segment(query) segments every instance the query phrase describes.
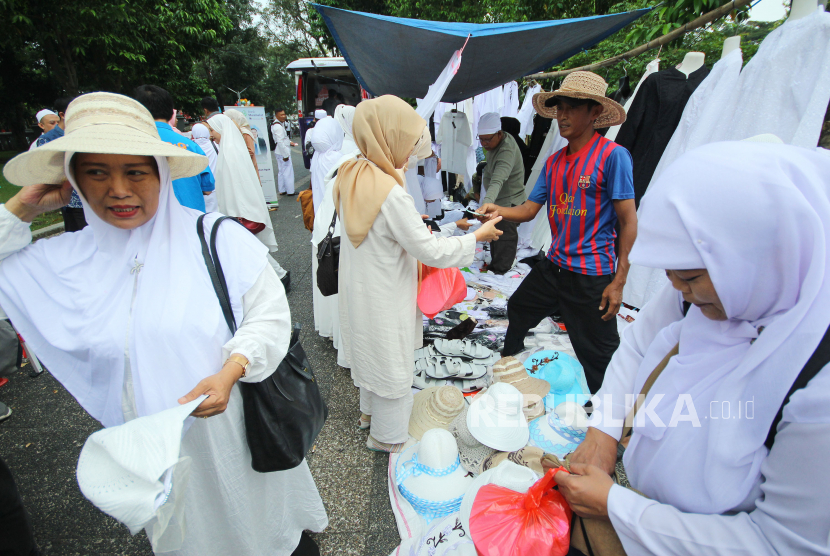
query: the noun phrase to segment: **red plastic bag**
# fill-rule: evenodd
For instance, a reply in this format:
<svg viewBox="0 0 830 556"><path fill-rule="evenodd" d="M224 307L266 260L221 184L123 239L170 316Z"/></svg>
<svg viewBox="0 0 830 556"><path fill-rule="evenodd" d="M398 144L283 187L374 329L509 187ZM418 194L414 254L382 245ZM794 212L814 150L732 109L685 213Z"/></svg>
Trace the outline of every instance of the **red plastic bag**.
<svg viewBox="0 0 830 556"><path fill-rule="evenodd" d="M470 533L479 556L564 556L569 552L570 537L571 509L560 492L551 488L555 485L554 474L564 468L552 469L525 493L520 493L495 485L486 485L478 491L470 514Z"/></svg>
<svg viewBox="0 0 830 556"><path fill-rule="evenodd" d="M427 318L432 318L442 311L450 308L457 303L463 301L466 296L466 283L458 268L437 269L419 263L419 284L417 300L418 306Z"/></svg>

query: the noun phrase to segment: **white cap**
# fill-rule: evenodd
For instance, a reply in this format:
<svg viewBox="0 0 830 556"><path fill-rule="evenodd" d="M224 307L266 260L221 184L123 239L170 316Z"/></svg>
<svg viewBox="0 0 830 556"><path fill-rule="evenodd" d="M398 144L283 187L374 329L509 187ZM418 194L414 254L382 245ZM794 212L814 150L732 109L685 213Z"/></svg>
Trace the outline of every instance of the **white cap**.
<svg viewBox="0 0 830 556"><path fill-rule="evenodd" d="M44 116L51 115L58 116L58 114L57 114L51 110L47 109L42 109L36 114L36 118L37 122L41 121Z"/></svg>
<svg viewBox="0 0 830 556"><path fill-rule="evenodd" d="M478 126L478 135L488 135L496 133L502 129L501 121L501 117L498 113L487 113L481 116Z"/></svg>
<svg viewBox="0 0 830 556"><path fill-rule="evenodd" d="M326 111L322 109L316 109L314 113L314 118L318 120L325 118L328 115Z"/></svg>

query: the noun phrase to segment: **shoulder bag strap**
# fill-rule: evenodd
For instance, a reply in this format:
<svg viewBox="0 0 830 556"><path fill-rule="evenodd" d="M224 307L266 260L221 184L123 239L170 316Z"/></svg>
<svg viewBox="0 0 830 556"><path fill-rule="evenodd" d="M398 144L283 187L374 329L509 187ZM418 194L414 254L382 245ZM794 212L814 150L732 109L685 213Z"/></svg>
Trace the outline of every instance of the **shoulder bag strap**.
<svg viewBox="0 0 830 556"><path fill-rule="evenodd" d="M232 334L235 334L237 328L232 310L225 280L221 267L215 245L215 241L218 228L222 221L228 219L234 220L226 216L217 219L213 226L211 233L211 248L209 249L205 236L203 222L205 215L203 214L197 219L197 230L201 244L203 257L215 292L227 324ZM211 258L211 250L214 254Z"/></svg>
<svg viewBox="0 0 830 556"><path fill-rule="evenodd" d="M651 373L644 384L639 396L637 398L633 407L626 418L621 439L625 438L631 431L633 426L634 418L641 406L645 403L645 399L656 380L668 364L671 358L678 354L679 350L679 344L677 344L660 362Z"/></svg>

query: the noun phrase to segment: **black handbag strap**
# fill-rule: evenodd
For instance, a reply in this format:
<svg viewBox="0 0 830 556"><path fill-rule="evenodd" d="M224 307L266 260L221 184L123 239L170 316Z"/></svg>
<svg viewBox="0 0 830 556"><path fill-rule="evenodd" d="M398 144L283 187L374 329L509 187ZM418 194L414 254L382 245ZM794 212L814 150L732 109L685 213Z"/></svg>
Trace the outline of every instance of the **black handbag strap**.
<svg viewBox="0 0 830 556"><path fill-rule="evenodd" d="M219 259L216 247L216 239L219 226L224 220L236 220L227 216L223 216L219 218L214 222L210 237L210 248L205 237L203 221L206 215L202 213L197 220L197 230L201 244L203 257L215 292L224 316L226 322L232 334L235 334L237 327L231 306L227 285Z"/></svg>

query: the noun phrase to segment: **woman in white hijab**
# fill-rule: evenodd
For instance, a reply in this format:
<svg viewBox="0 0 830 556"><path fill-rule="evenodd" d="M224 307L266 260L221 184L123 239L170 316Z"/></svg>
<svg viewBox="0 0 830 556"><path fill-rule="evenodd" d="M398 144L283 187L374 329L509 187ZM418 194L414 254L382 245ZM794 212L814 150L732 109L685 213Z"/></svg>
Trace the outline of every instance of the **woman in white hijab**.
<svg viewBox="0 0 830 556"><path fill-rule="evenodd" d="M352 125L356 108L350 105L341 104L336 107L335 111L334 118L340 126L343 131L344 135L343 143L340 150L345 156L358 150L357 146L354 141L352 130Z"/></svg>
<svg viewBox="0 0 830 556"><path fill-rule="evenodd" d="M199 123L192 125L191 136L194 142L202 148L208 158L210 170L215 175L218 156L218 149L210 138L210 132L206 125ZM216 191L212 191L210 194L205 196L206 212L215 212L219 211Z"/></svg>
<svg viewBox="0 0 830 556"><path fill-rule="evenodd" d="M241 133L250 158L258 177L259 176L258 165L256 158L256 145L257 139L254 134L246 117L242 112L234 109L227 109L224 114L234 122Z"/></svg>
<svg viewBox="0 0 830 556"><path fill-rule="evenodd" d="M243 218L251 222L265 225L264 229L254 234L272 253L277 251L278 247L273 228L260 182L255 170L248 162L247 150L241 133L234 122L225 115L219 114L209 119L208 123L213 132L211 137L220 145L215 175L217 199L220 213L230 216ZM271 255L268 260L282 281L288 274Z"/></svg>
<svg viewBox="0 0 830 556"><path fill-rule="evenodd" d="M236 381L257 382L269 377L287 352L291 328L288 303L276 276L266 261L266 249L240 226L228 222L219 227L217 245L239 330L232 335L226 324L204 262L196 229L200 212L182 207L175 199L171 180L198 174L208 159L160 141L150 112L133 99L107 92L81 95L68 106L65 137L8 161L3 171L8 181L24 187L0 209L0 304L48 368L90 415L108 428L210 395L191 415L198 417L181 440L181 456L191 458L190 477L184 500L187 529L176 556L291 554L305 530L320 531L327 525L325 511L306 463L288 471L261 474L253 471L245 438L242 403ZM66 204L73 188L80 195L88 225L83 231L31 243L30 221L38 214ZM217 216L208 214L204 226L208 234Z"/></svg>
<svg viewBox="0 0 830 556"><path fill-rule="evenodd" d="M332 117L326 117L316 123L311 141L314 151L311 163L311 184L315 214L321 205L325 191L325 176L329 170L341 157L341 149L344 135L341 127Z"/></svg>
<svg viewBox="0 0 830 556"><path fill-rule="evenodd" d="M671 283L646 305L626 332L595 398L588 437L571 457L573 475L556 474L560 489L577 515L610 520L627 554L696 555L786 555L830 554L830 476L826 471L830 453L830 340L830 281L826 280L830 255L830 157L827 153L783 145L744 143L716 143L691 151L675 161L650 189L641 204L638 237L630 256L633 263L667 270ZM630 484L646 496L614 484L611 478L623 417L631 410L633 398L661 361L667 364L646 395L623 459ZM684 318L682 300L692 305Z"/></svg>

